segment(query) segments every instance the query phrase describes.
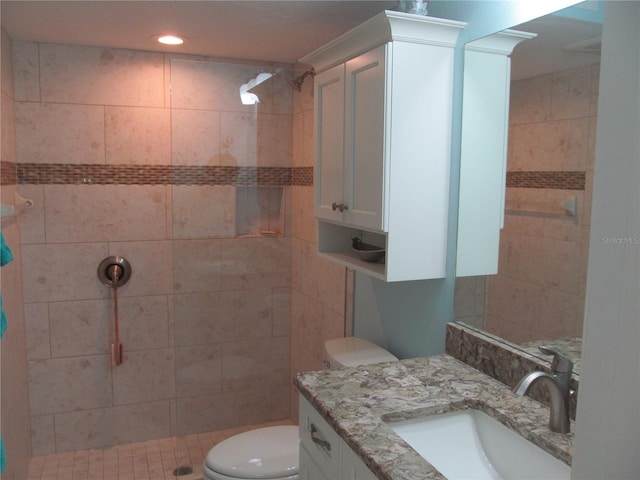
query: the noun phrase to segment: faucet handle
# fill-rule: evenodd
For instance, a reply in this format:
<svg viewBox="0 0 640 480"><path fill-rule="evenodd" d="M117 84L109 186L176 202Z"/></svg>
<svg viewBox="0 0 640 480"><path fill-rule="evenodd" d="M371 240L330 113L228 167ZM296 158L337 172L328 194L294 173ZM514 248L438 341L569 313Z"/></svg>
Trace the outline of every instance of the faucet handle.
<svg viewBox="0 0 640 480"><path fill-rule="evenodd" d="M553 355L553 359L551 365L551 369L556 373L571 373L573 368L573 363L569 357L565 353L553 346L547 345L543 346L539 346L539 350L544 354L549 355Z"/></svg>

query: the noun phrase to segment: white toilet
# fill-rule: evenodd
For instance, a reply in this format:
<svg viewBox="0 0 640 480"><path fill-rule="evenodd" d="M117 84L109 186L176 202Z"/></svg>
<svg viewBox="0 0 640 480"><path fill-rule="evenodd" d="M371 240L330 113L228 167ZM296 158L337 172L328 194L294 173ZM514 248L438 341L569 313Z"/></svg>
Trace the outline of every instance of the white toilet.
<svg viewBox="0 0 640 480"><path fill-rule="evenodd" d="M205 459L203 468L204 480L247 480L252 479L299 480L299 443L297 426L275 426L252 430L231 437L214 446L208 453ZM365 340L353 337L348 337L330 340L325 343L325 352L331 368L347 367L399 360L394 355L378 346Z"/></svg>

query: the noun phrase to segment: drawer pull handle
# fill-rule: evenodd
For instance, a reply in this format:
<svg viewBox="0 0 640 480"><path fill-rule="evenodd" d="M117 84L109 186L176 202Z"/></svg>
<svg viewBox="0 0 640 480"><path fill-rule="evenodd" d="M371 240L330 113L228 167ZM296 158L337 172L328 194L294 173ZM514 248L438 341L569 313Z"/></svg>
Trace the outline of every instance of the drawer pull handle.
<svg viewBox="0 0 640 480"><path fill-rule="evenodd" d="M318 430L315 425L312 423L310 425L311 438L313 442L319 445L327 450L327 451L331 451L331 444L327 441L321 438L317 435Z"/></svg>

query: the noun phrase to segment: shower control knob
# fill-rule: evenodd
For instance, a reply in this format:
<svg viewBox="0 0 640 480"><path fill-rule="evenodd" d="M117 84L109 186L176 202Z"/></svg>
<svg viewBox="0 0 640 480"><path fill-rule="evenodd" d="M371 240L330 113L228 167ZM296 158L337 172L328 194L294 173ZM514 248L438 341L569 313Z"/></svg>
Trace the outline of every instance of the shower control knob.
<svg viewBox="0 0 640 480"><path fill-rule="evenodd" d="M101 261L98 267L97 274L100 281L109 288L117 288L122 286L128 282L131 276L132 270L130 263L122 256L113 256L107 257Z"/></svg>

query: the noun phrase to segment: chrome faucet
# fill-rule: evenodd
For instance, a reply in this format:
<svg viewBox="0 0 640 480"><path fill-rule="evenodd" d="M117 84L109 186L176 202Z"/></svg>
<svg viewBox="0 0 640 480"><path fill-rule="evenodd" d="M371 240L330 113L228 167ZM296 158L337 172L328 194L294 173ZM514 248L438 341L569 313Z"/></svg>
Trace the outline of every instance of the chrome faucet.
<svg viewBox="0 0 640 480"><path fill-rule="evenodd" d="M540 371L535 371L528 374L523 377L513 390L517 394L522 396L526 394L531 386L539 381L544 382L548 387L550 394L550 417L549 426L550 430L560 433L566 433L570 432L569 400L572 393L570 387L573 365L572 361L562 352L552 346L540 346L539 349L542 353L549 355L553 355L553 360L551 364L552 374Z"/></svg>

